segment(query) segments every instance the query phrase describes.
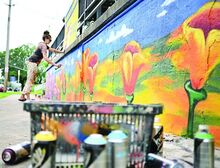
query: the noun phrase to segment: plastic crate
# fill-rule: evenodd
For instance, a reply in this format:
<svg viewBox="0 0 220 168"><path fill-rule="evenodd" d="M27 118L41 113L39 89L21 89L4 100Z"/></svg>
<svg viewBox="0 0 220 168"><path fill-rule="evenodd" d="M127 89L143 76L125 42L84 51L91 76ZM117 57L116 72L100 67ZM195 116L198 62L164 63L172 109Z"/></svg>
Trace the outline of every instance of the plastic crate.
<svg viewBox="0 0 220 168"><path fill-rule="evenodd" d="M65 102L28 102L24 103L24 110L30 112L31 122L31 141L38 132L42 130L51 130L57 137L56 160L56 168L79 168L83 167L83 153L82 142L89 134L97 132L103 134L105 137L111 130L120 129L127 133L129 138L128 167L144 167L150 147L154 117L156 115L162 113L163 107L161 104L144 105L128 105L108 103L95 103L73 102L69 103Z"/></svg>

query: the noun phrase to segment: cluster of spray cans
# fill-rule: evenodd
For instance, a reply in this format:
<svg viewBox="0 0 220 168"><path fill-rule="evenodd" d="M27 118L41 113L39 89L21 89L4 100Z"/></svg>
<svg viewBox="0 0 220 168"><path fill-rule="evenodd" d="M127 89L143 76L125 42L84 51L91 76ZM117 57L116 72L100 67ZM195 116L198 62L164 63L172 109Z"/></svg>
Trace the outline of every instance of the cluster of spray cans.
<svg viewBox="0 0 220 168"><path fill-rule="evenodd" d="M84 147L84 164L85 168L95 168L99 167L112 168L126 168L128 159L128 139L127 135L120 130L114 130L105 138L100 134L92 134L84 140L83 149ZM30 142L23 142L23 143L8 147L2 151L2 160L7 164L14 164L26 159L29 158L32 149L32 159L31 163L33 168L50 167L55 167L56 139L56 138L51 132L47 131L40 131L34 138L32 145L32 147ZM213 136L209 133L207 125L199 125L198 131L194 137L194 168L214 168L214 140ZM165 159L161 157L162 153L163 141L163 126L160 124L158 119L156 119L154 124L154 128L152 138L155 146L151 149L150 154L148 154L148 165L145 167L158 167L158 168L162 165L169 165L168 167L178 168L182 167L178 162ZM157 154L158 155L152 154L152 152Z"/></svg>
<svg viewBox="0 0 220 168"><path fill-rule="evenodd" d="M85 139L84 144L84 164L85 168L96 168L100 167L111 168L126 168L127 166L128 152L128 139L127 135L120 130L115 130L110 133L107 137L107 139L102 136L104 135L98 134L92 134L87 138Z"/></svg>

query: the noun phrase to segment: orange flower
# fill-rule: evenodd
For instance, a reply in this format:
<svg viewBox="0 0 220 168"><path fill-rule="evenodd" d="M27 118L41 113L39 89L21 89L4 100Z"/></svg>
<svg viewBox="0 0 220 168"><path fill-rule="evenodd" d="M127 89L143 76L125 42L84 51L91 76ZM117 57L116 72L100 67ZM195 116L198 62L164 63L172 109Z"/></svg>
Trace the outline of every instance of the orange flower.
<svg viewBox="0 0 220 168"><path fill-rule="evenodd" d="M89 84L89 91L91 95L93 92L95 79L97 66L98 64L98 57L97 53L95 53L91 55L90 54L90 50L88 47L83 54L82 63L82 75L84 76L82 76L84 88L87 88L87 81Z"/></svg>
<svg viewBox="0 0 220 168"><path fill-rule="evenodd" d="M189 70L191 83L194 89L201 89L204 85L207 80L210 73L220 61L220 2L210 2L205 5L193 16L184 22L183 26L183 30L185 41L183 45L179 51L175 51L172 60L174 64L183 69Z"/></svg>
<svg viewBox="0 0 220 168"><path fill-rule="evenodd" d="M98 63L98 57L97 53L95 53L89 58L88 67L88 73L89 87L89 91L91 95L93 92L95 80L96 75L96 71Z"/></svg>
<svg viewBox="0 0 220 168"><path fill-rule="evenodd" d="M125 47L123 52L121 56L121 67L122 75L124 86L124 91L126 94L127 95L131 95L133 94L137 79L140 72L144 67L146 67L144 56L143 56L141 47L140 46L136 41L130 41ZM149 67L146 68L149 69Z"/></svg>

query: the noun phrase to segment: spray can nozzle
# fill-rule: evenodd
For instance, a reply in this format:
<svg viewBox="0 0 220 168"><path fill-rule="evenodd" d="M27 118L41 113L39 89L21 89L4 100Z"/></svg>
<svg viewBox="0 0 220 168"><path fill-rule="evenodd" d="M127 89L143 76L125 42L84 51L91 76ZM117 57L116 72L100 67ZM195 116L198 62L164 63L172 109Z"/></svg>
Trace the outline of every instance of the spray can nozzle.
<svg viewBox="0 0 220 168"><path fill-rule="evenodd" d="M209 130L207 125L201 125L203 124L199 125L198 130L200 132L204 132L208 133L208 129Z"/></svg>

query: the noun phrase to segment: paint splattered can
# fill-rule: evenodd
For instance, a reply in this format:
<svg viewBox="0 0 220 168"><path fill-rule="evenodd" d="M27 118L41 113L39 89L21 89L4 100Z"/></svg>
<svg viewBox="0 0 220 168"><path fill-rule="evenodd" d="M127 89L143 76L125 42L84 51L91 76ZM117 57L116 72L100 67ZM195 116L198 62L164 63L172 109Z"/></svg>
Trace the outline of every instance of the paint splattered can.
<svg viewBox="0 0 220 168"><path fill-rule="evenodd" d="M153 153L157 154L162 156L163 154L163 126L160 122L160 119L156 117L155 116L154 123L152 136L152 140L150 152Z"/></svg>
<svg viewBox="0 0 220 168"><path fill-rule="evenodd" d="M212 135L208 132L208 126L206 125L199 125L199 129L197 133L195 134L194 141L194 167L197 168L214 168L214 139Z"/></svg>
<svg viewBox="0 0 220 168"><path fill-rule="evenodd" d="M56 144L56 137L49 131L40 131L34 138L33 144L32 157L32 167L37 168L41 168L43 167L48 168L46 167L51 168L55 167L55 162Z"/></svg>
<svg viewBox="0 0 220 168"><path fill-rule="evenodd" d="M2 160L7 164L14 164L19 162L23 160L28 158L30 154L31 148L31 143L27 141L25 141L25 142L11 146L4 149L2 153Z"/></svg>

